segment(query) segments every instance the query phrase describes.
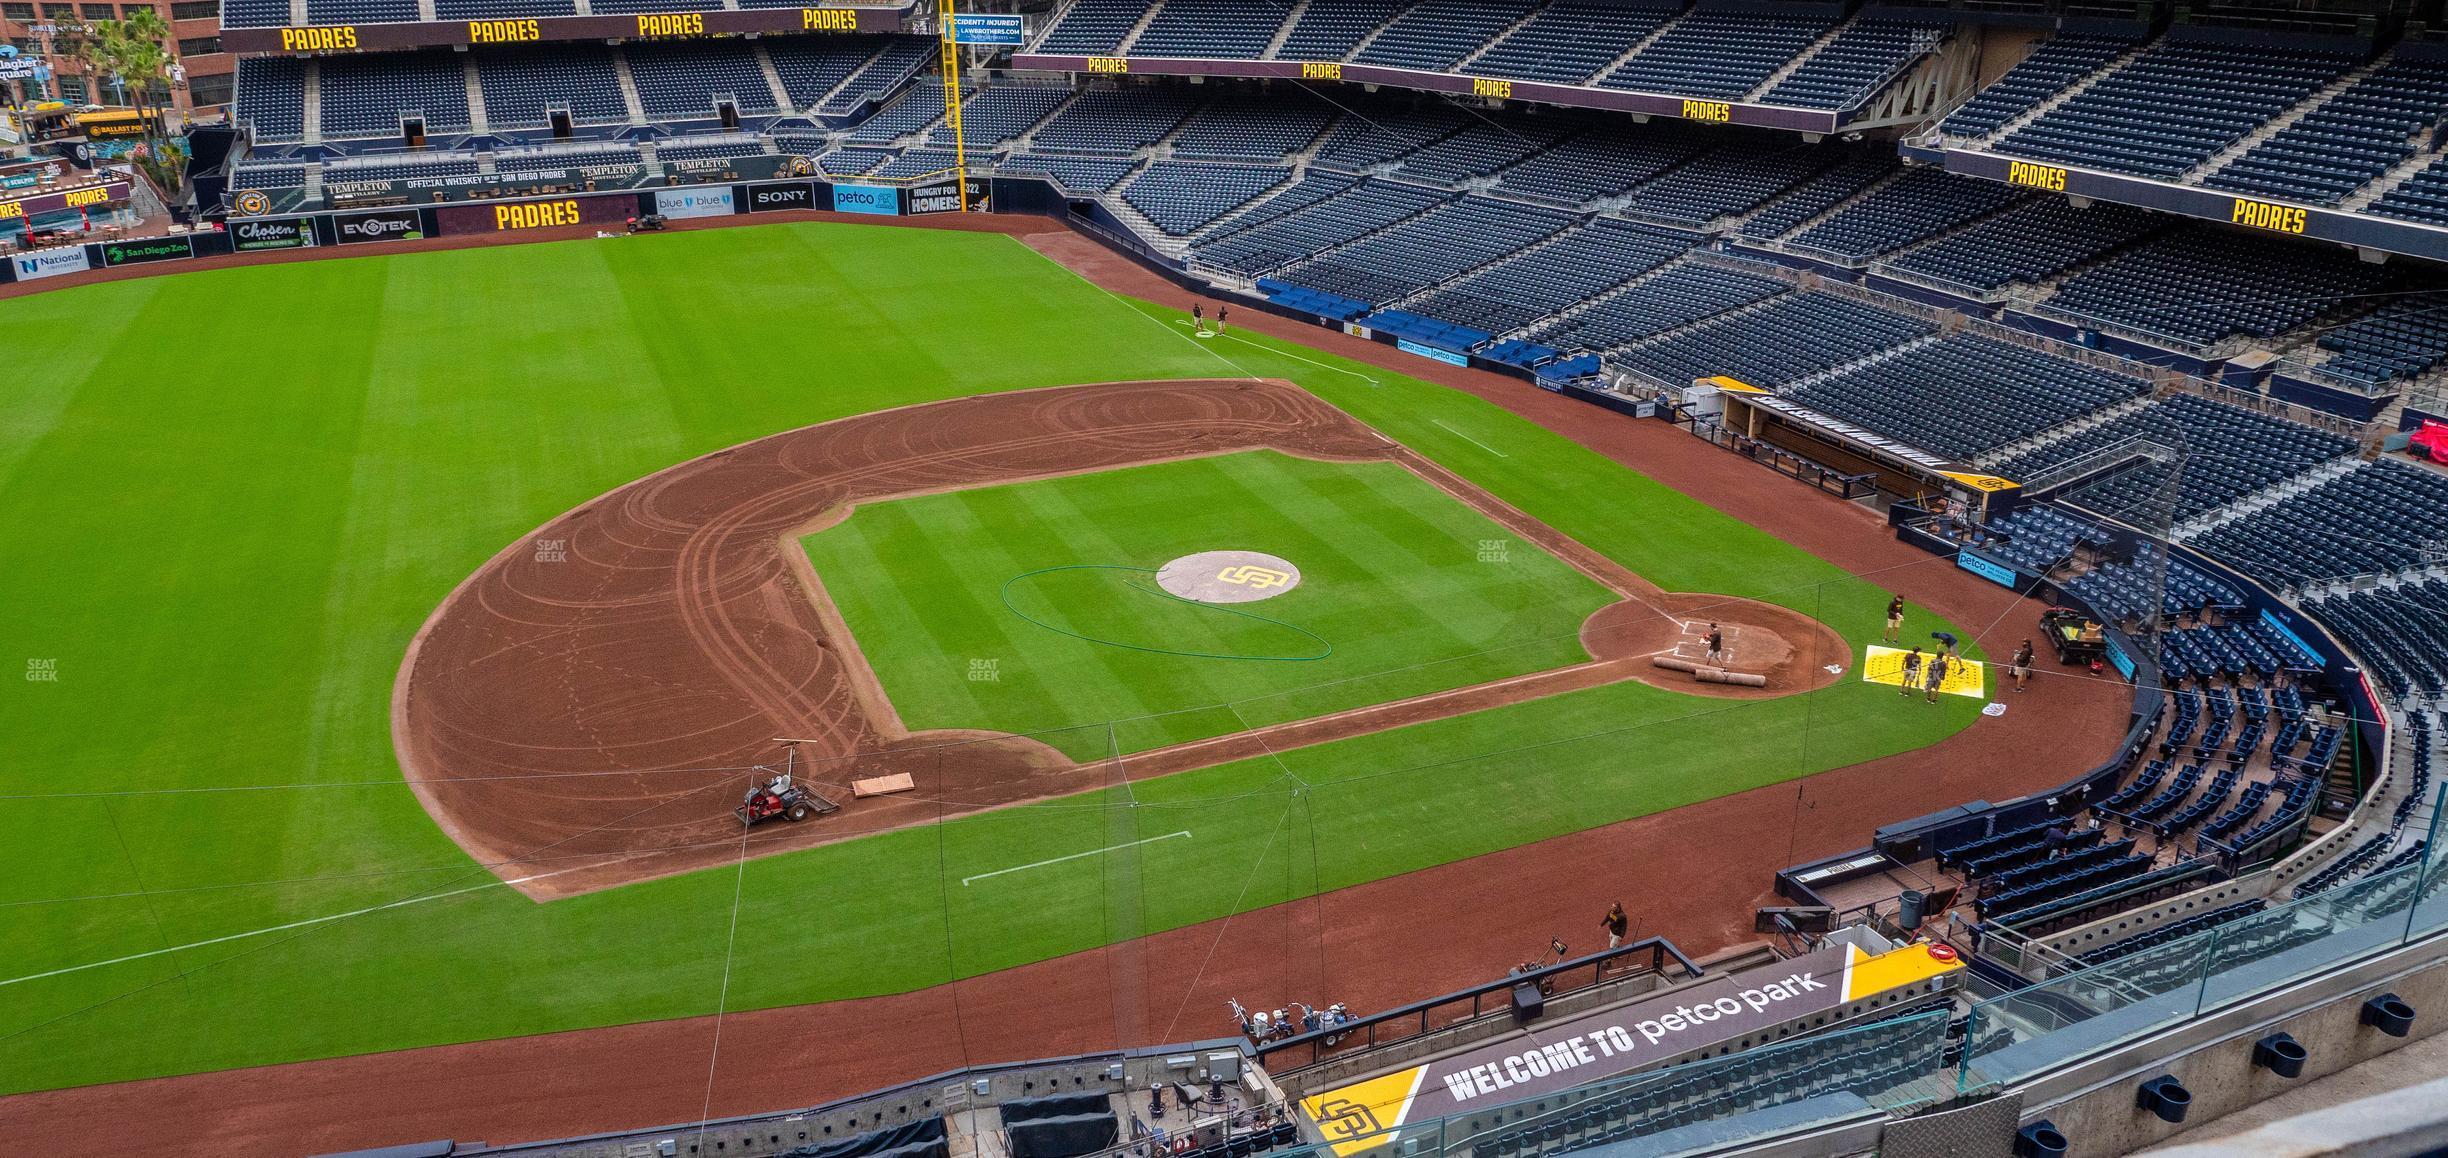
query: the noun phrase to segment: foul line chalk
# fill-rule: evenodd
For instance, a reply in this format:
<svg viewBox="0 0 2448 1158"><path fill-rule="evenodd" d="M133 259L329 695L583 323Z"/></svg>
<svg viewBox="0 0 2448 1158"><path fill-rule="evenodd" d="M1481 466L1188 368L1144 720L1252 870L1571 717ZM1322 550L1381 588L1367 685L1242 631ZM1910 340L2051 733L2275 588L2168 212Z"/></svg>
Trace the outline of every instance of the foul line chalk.
<svg viewBox="0 0 2448 1158"><path fill-rule="evenodd" d="M1442 420L1432 419L1433 424L1470 442L1481 449L1502 458L1509 458L1509 455L1490 446L1449 425Z"/></svg>
<svg viewBox="0 0 2448 1158"><path fill-rule="evenodd" d="M1118 850L1175 838L1188 838L1192 835L1187 829L1173 833L1084 852L1049 859L992 871L963 878L961 882L965 888L975 881L1038 867L1046 866Z"/></svg>

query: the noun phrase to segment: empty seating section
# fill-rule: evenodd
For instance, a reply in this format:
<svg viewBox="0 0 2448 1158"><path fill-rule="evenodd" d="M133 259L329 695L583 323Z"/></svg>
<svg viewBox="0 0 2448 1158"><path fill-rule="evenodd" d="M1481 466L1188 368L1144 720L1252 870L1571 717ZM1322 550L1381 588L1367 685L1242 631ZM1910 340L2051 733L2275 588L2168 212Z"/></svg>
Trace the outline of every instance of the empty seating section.
<svg viewBox="0 0 2448 1158"><path fill-rule="evenodd" d="M1752 386L1771 388L1884 351L1936 329L1933 322L1893 313L1846 298L1820 293L1796 293L1777 298L1758 308L1716 319L1664 338L1626 348L1618 353L1618 362L1678 388L1700 377L1727 375Z"/></svg>
<svg viewBox="0 0 2448 1158"><path fill-rule="evenodd" d="M1815 382L1789 396L1821 412L1942 455L1962 459L2018 441L2144 392L2145 383L1988 338L1960 336L1907 350Z"/></svg>
<svg viewBox="0 0 2448 1158"><path fill-rule="evenodd" d="M1001 85L973 95L962 104L962 134L967 147L973 149L989 148L1020 136L1052 112L1072 95L1069 88L1016 85ZM932 135L934 144L950 144L948 128L938 128Z"/></svg>
<svg viewBox="0 0 2448 1158"><path fill-rule="evenodd" d="M628 119L627 107L608 49L594 45L544 45L519 49L472 54L489 123L495 129L545 126L550 109L566 109L577 124L617 123Z"/></svg>
<svg viewBox="0 0 2448 1158"><path fill-rule="evenodd" d="M1074 0L1058 22L1040 39L1035 51L1048 54L1112 55L1138 22L1147 14L1152 0Z"/></svg>
<svg viewBox="0 0 2448 1158"><path fill-rule="evenodd" d="M824 100L817 112L827 116L851 116L888 99L936 61L938 47L931 39L916 37L891 37L875 57L850 76L831 97Z"/></svg>
<svg viewBox="0 0 2448 1158"><path fill-rule="evenodd" d="M1550 321L1531 334L1534 341L1566 352L1594 352L1617 348L1750 305L1793 289L1789 283L1777 279L1689 262L1675 265L1593 302L1578 312Z"/></svg>
<svg viewBox="0 0 2448 1158"><path fill-rule="evenodd" d="M1814 251L1856 259L1866 259L1930 237L2007 206L2024 195L2009 185L1962 177L1939 170L1914 169L1791 238L1790 244Z"/></svg>
<svg viewBox="0 0 2448 1158"><path fill-rule="evenodd" d="M818 167L824 173L837 176L855 176L868 174L893 159L894 155L887 151L841 148L818 157Z"/></svg>
<svg viewBox="0 0 2448 1158"><path fill-rule="evenodd" d="M2353 450L2348 439L2187 394L2173 394L2148 406L1995 463L1994 472L2018 480L2034 480L2056 467L2137 438L2154 440L2187 456L2172 515L2179 522L2268 486ZM2150 463L2127 473L2083 486L2072 494L2074 501L2097 510L2134 509L2133 519L2141 521L2151 505L2148 499L2165 482L2165 468Z"/></svg>
<svg viewBox="0 0 2448 1158"><path fill-rule="evenodd" d="M2398 463L2383 461L2367 464L2195 537L2190 544L2227 560L2256 578L2291 587L2315 580L2404 570L2423 562L2423 548L2448 533L2448 475Z"/></svg>
<svg viewBox="0 0 2448 1158"><path fill-rule="evenodd" d="M2061 198L2034 198L1983 222L1898 255L1888 263L1891 268L1979 290L1994 290L2015 282L2036 283L2137 240L2167 224L2167 219L2139 209L2103 202L2079 210Z"/></svg>
<svg viewBox="0 0 2448 1158"><path fill-rule="evenodd" d="M1402 9L1402 0L1309 0L1276 54L1277 58L1289 60L1339 60L1350 54L1358 44Z"/></svg>
<svg viewBox="0 0 2448 1158"><path fill-rule="evenodd" d="M1168 0L1129 49L1132 56L1220 58L1253 58L1260 54L1278 31L1288 8L1249 4L1241 0Z"/></svg>
<svg viewBox="0 0 2448 1158"><path fill-rule="evenodd" d="M858 70L872 60L886 42L881 38L854 36L845 37L805 36L764 38L760 42L794 107L802 110L814 108Z"/></svg>
<svg viewBox="0 0 2448 1158"><path fill-rule="evenodd" d="M752 136L729 138L681 138L658 143L654 149L658 161L718 160L760 155L766 151L762 141Z"/></svg>
<svg viewBox="0 0 2448 1158"><path fill-rule="evenodd" d="M1506 194L1574 206L1621 193L1689 160L1712 144L1711 139L1655 122L1640 131L1598 127L1510 167L1499 175L1497 189Z"/></svg>
<svg viewBox="0 0 2448 1158"><path fill-rule="evenodd" d="M1258 221L1205 243L1194 252L1206 264L1248 275L1269 271L1417 215L1451 195L1413 185L1370 179L1331 194L1330 198L1275 218Z"/></svg>
<svg viewBox="0 0 2448 1158"><path fill-rule="evenodd" d="M1843 30L1759 98L1764 103L1814 108L1849 109L1868 101L1889 80L1901 74L1905 67L1937 45L1944 31L1931 25L1862 19Z"/></svg>
<svg viewBox="0 0 2448 1158"><path fill-rule="evenodd" d="M1159 161L1150 165L1123 190L1123 199L1169 236L1187 236L1285 182L1291 176L1286 170L1262 167Z"/></svg>
<svg viewBox="0 0 2448 1158"><path fill-rule="evenodd" d="M1825 18L1790 19L1744 12L1691 12L1600 81L1606 88L1659 92L1729 100L1741 98L1827 30L1831 21Z"/></svg>
<svg viewBox="0 0 2448 1158"><path fill-rule="evenodd" d="M429 132L464 132L469 126L465 79L459 54L447 51L324 58L319 67L323 135L326 139L398 135L403 115L421 115Z"/></svg>
<svg viewBox="0 0 2448 1158"><path fill-rule="evenodd" d="M1173 131L1195 108L1188 98L1161 91L1090 91L1084 93L1036 131L1032 138L1037 149L1087 154L1128 154L1158 141Z"/></svg>
<svg viewBox="0 0 2448 1158"><path fill-rule="evenodd" d="M732 100L741 114L767 114L777 111L774 95L762 69L744 42L683 41L627 53L628 63L643 110L653 118L710 118L715 116L717 100Z"/></svg>
<svg viewBox="0 0 2448 1158"><path fill-rule="evenodd" d="M1625 211L1630 215L1682 225L1702 226L1720 217L1744 213L1816 173L1831 157L1824 151L1774 137L1730 139L1686 165L1635 190Z"/></svg>
<svg viewBox="0 0 2448 1158"><path fill-rule="evenodd" d="M285 26L291 23L292 15L289 0L224 0L219 12L222 26L228 28L256 28Z"/></svg>
<svg viewBox="0 0 2448 1158"><path fill-rule="evenodd" d="M438 18L445 20L478 19L535 16L568 16L576 13L574 0L436 0L435 12Z"/></svg>
<svg viewBox="0 0 2448 1158"><path fill-rule="evenodd" d="M1074 192L1105 192L1121 182L1138 163L1130 160L1026 156L1017 156L999 163L997 168L1014 173L1035 173L1049 176L1062 186Z"/></svg>
<svg viewBox="0 0 2448 1158"><path fill-rule="evenodd" d="M1346 175L1312 169L1292 184L1257 203L1238 215L1218 235L1248 231L1260 225L1286 218L1339 195L1357 183L1357 179Z"/></svg>
<svg viewBox="0 0 2448 1158"><path fill-rule="evenodd" d="M1171 144L1175 158L1275 162L1313 143L1335 117L1333 105L1295 98L1288 100L1227 98L1211 101L1194 114Z"/></svg>
<svg viewBox="0 0 2448 1158"><path fill-rule="evenodd" d="M850 142L877 145L892 142L931 126L942 118L944 110L944 87L940 82L930 79L913 87L899 99L860 124L847 138Z"/></svg>
<svg viewBox="0 0 2448 1158"><path fill-rule="evenodd" d="M1833 166L1796 186L1758 211L1740 228L1740 235L1757 240L1773 239L1795 229L1806 221L1832 209L1895 172L1901 162L1892 151L1874 148L1852 151Z"/></svg>
<svg viewBox="0 0 2448 1158"><path fill-rule="evenodd" d="M2005 137L1996 147L2000 152L2167 179L2179 176L2348 71L2356 62L2341 54L2301 51L2270 51L2215 44L2167 40L2151 48L2081 92Z"/></svg>
<svg viewBox="0 0 2448 1158"><path fill-rule="evenodd" d="M2448 60L2396 60L2368 75L2210 175L2201 183L2215 188L2324 205L2334 204L2415 153L2414 136L2431 132L2448 112Z"/></svg>
<svg viewBox="0 0 2448 1158"><path fill-rule="evenodd" d="M2373 292L2390 276L2385 266L2361 261L2349 250L2266 241L2205 227L2189 227L2151 241L2069 279L2044 304L2050 309L2183 345L2206 347L2236 333L2267 340L2338 307L2347 296Z"/></svg>
<svg viewBox="0 0 2448 1158"><path fill-rule="evenodd" d="M1474 196L1450 202L1378 234L1285 270L1280 276L1287 282L1380 307L1534 244L1572 224L1567 214Z"/></svg>
<svg viewBox="0 0 2448 1158"><path fill-rule="evenodd" d="M2423 696L2436 700L2448 694L2448 580L2433 579L2418 583L2405 583L2329 597L2311 607L2336 629L2386 687L2400 697Z"/></svg>
<svg viewBox="0 0 2448 1158"><path fill-rule="evenodd" d="M2316 346L2332 355L2316 367L2320 373L2373 390L2391 382L2415 377L2448 360L2448 310L2428 299L2398 299L2350 323L2330 329L2319 338Z"/></svg>
<svg viewBox="0 0 2448 1158"><path fill-rule="evenodd" d="M1508 333L1598 296L1687 252L1697 238L1600 218L1543 246L1469 275L1404 306L1410 312L1499 335Z"/></svg>
<svg viewBox="0 0 2448 1158"><path fill-rule="evenodd" d="M1648 6L1600 0L1556 0L1475 59L1463 65L1458 71L1477 75L1570 84L1584 83L1675 14L1675 0L1659 0Z"/></svg>
<svg viewBox="0 0 2448 1158"><path fill-rule="evenodd" d="M312 24L340 24L394 22L412 22L419 19L419 6L416 0L307 0L307 21Z"/></svg>
<svg viewBox="0 0 2448 1158"><path fill-rule="evenodd" d="M1510 124L1474 121L1453 134L1404 157L1399 168L1404 175L1437 183L1454 184L1489 174L1553 146L1569 128L1560 128L1529 122Z"/></svg>
<svg viewBox="0 0 2448 1158"><path fill-rule="evenodd" d="M874 171L871 175L883 178L908 178L940 173L951 168L955 160L953 150L918 147L909 149Z"/></svg>
<svg viewBox="0 0 2448 1158"><path fill-rule="evenodd" d="M1984 137L2101 68L2133 46L2131 40L2091 35L2062 35L2042 44L1996 81L1981 89L1940 123L1942 133L1967 137Z"/></svg>
<svg viewBox="0 0 2448 1158"><path fill-rule="evenodd" d="M1356 172L1370 166L1396 160L1464 127L1459 115L1439 110L1364 109L1357 115L1345 117L1324 137L1314 155L1316 165Z"/></svg>
<svg viewBox="0 0 2448 1158"><path fill-rule="evenodd" d="M2448 224L2448 156L2433 162L2366 207L2367 211L2376 215L2437 224Z"/></svg>
<svg viewBox="0 0 2448 1158"><path fill-rule="evenodd" d="M1370 43L1350 58L1357 63L1443 72L1482 47L1537 7L1535 0L1418 0L1383 28Z"/></svg>
<svg viewBox="0 0 2448 1158"><path fill-rule="evenodd" d="M326 187L357 182L386 182L423 179L474 176L478 171L478 163L473 157L340 163L326 165L322 173L322 181Z"/></svg>
<svg viewBox="0 0 2448 1158"><path fill-rule="evenodd" d="M247 163L234 167L231 178L231 188L242 190L253 189L295 188L304 185L305 169L300 165L288 165Z"/></svg>
<svg viewBox="0 0 2448 1158"><path fill-rule="evenodd" d="M256 57L238 61L235 118L254 127L254 140L265 143L298 141L303 135L304 94L304 62L293 57Z"/></svg>
<svg viewBox="0 0 2448 1158"><path fill-rule="evenodd" d="M635 149L627 145L598 145L584 147L544 149L519 152L504 151L495 155L496 171L512 173L551 171L601 166L641 164L641 157Z"/></svg>

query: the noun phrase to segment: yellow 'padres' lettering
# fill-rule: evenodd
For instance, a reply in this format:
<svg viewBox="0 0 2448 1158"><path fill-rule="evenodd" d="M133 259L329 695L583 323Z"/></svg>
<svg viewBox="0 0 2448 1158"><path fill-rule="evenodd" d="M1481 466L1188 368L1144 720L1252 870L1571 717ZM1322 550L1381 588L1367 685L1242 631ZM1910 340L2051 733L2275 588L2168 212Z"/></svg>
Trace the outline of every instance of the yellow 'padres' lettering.
<svg viewBox="0 0 2448 1158"><path fill-rule="evenodd" d="M107 188L88 188L90 189L72 190L65 194L64 203L67 208L75 208L106 204L109 200L109 192Z"/></svg>
<svg viewBox="0 0 2448 1158"><path fill-rule="evenodd" d="M527 229L580 224L579 206L575 200L564 199L559 201L500 205L495 207L496 230Z"/></svg>
<svg viewBox="0 0 2448 1158"><path fill-rule="evenodd" d="M802 10L803 19L802 30L835 31L856 31L858 27L857 14L851 10L837 9L807 8Z"/></svg>
<svg viewBox="0 0 2448 1158"><path fill-rule="evenodd" d="M1129 72L1129 63L1126 58L1114 57L1100 57L1092 56L1087 59L1087 69L1090 73L1103 74L1122 74Z"/></svg>
<svg viewBox="0 0 2448 1158"><path fill-rule="evenodd" d="M2293 234L2304 234L2308 221L2306 209L2240 198L2235 198L2230 221L2250 227Z"/></svg>
<svg viewBox="0 0 2448 1158"><path fill-rule="evenodd" d="M2067 180L2067 169L2018 161L2011 161L2007 176L2007 183L2056 192L2065 192Z"/></svg>
<svg viewBox="0 0 2448 1158"><path fill-rule="evenodd" d="M1731 103L1686 99L1681 102L1681 114L1685 119L1723 123L1731 121Z"/></svg>
<svg viewBox="0 0 2448 1158"><path fill-rule="evenodd" d="M0 219L16 219L25 217L25 210L22 202L11 202L0 203Z"/></svg>
<svg viewBox="0 0 2448 1158"><path fill-rule="evenodd" d="M1342 64L1333 62L1304 62L1301 67L1301 74L1304 79L1341 80L1343 75Z"/></svg>
<svg viewBox="0 0 2448 1158"><path fill-rule="evenodd" d="M650 14L637 16L638 32L639 36L656 37L704 34L705 30L703 15L699 13L682 14Z"/></svg>
<svg viewBox="0 0 2448 1158"><path fill-rule="evenodd" d="M280 31L283 51L304 52L354 49L358 47L357 33L353 26L285 28Z"/></svg>
<svg viewBox="0 0 2448 1158"><path fill-rule="evenodd" d="M468 34L471 43L509 43L537 41L541 39L539 22L534 19L498 19L468 21Z"/></svg>
<svg viewBox="0 0 2448 1158"><path fill-rule="evenodd" d="M1474 95L1508 99L1512 96L1513 83L1507 80L1473 77L1473 91Z"/></svg>

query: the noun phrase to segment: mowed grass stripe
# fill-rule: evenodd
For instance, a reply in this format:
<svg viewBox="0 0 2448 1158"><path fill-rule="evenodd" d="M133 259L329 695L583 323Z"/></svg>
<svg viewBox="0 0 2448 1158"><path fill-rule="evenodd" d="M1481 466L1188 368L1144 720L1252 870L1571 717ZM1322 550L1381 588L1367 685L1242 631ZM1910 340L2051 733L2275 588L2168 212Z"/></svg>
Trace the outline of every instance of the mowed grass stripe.
<svg viewBox="0 0 2448 1158"><path fill-rule="evenodd" d="M1022 732L1156 716L1134 728L1127 750L1247 727L1237 712L1190 710L1264 697L1263 718L1280 721L1291 694L1306 714L1349 708L1584 658L1570 632L1613 595L1527 544L1505 565L1480 563L1473 552L1502 530L1398 465L1325 463L1258 450L871 505L804 543L846 617L905 721L913 729L960 727ZM1154 592L1150 574L1113 571L1038 571L1060 567L1159 567L1173 558L1213 549L1251 549L1282 555L1304 571L1301 587L1230 611L1186 605ZM997 679L985 688L947 689L941 681L946 654L997 660ZM856 556L834 557L827 539L893 507L904 508L863 528ZM1548 609L1539 625L1562 641L1504 637L1526 621L1515 609L1531 603ZM1026 703L998 700L1003 667L1036 676ZM1275 660L1315 654L1316 644L1296 628L1316 633L1333 651L1312 663ZM1532 643L1483 657L1472 655L1490 643ZM1007 583L1013 603L1044 627L1001 605Z"/></svg>
<svg viewBox="0 0 2448 1158"><path fill-rule="evenodd" d="M85 287L0 304L26 356L73 366L92 324L149 296L176 297L175 324L126 325L108 338L118 383L0 394L0 430L38 431L0 487L0 536L39 539L38 565L0 570L0 652L63 655L61 684L0 681L0 792L83 790L115 782L240 785L391 777L386 686L361 674L389 663L446 592L483 560L568 508L683 458L815 421L962 394L1089 381L1214 375L1219 363L1157 320L1171 311L1111 298L1007 238L853 226L792 225L257 267ZM1284 755L1303 776L1333 783L1295 801L1271 759L1131 785L1143 809L1100 808L1110 793L754 861L747 872L738 952L733 1009L895 992L1211 917L1328 884L1355 883L1932 742L1978 718L1969 700L1931 709L1849 684L1712 717L1713 703L1630 684ZM707 1013L718 989L734 876L723 870L540 905L496 889L334 924L259 953L242 941L0 991L0 1055L0 1092ZM150 826L119 860L156 888L215 882L245 887L153 897L62 902L36 930L0 918L0 959L26 971L77 964L99 947L216 937L380 903L479 876L397 784L312 790L309 807L265 794L131 798L120 814ZM1229 352L1253 372L1288 378L1667 588L1760 595L1822 614L1857 641L1875 639L1884 592L1476 399L1277 340L1238 334ZM45 855L45 848L115 849L101 810L0 800L0 845L34 850L0 888L24 899L88 895L80 873L111 858ZM1196 833L991 897L941 903L946 879L1088 849L1160 825ZM282 883L280 865L309 862L382 876ZM329 552L373 555L354 564L336 601ZM1439 418L1512 456L1498 460L1437 428ZM131 998L161 965L201 970ZM1522 744L1625 728L1634 732L1535 750ZM244 660L185 659L236 642Z"/></svg>

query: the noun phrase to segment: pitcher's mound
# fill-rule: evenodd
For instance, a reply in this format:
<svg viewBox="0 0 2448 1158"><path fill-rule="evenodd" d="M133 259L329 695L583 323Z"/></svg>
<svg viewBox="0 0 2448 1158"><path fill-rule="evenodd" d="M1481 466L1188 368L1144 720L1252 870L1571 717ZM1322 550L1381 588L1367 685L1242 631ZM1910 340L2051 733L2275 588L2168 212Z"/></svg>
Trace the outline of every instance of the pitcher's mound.
<svg viewBox="0 0 2448 1158"><path fill-rule="evenodd" d="M1165 591L1180 598L1211 604L1245 603L1270 598L1299 586L1302 574L1292 563L1270 554L1239 550L1208 551L1178 558L1166 564L1157 574L1158 585Z"/></svg>

